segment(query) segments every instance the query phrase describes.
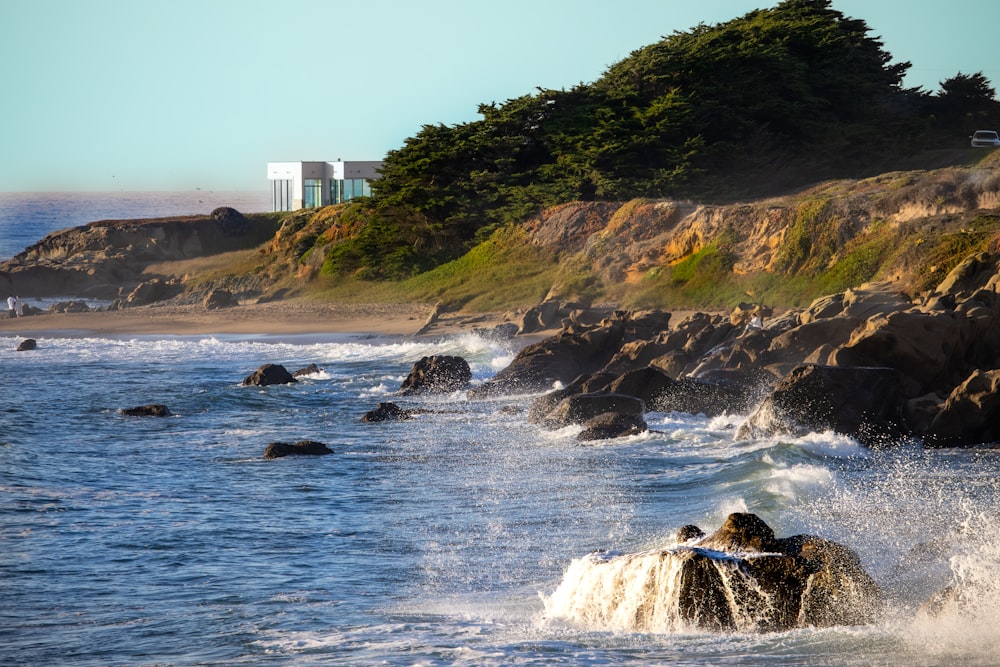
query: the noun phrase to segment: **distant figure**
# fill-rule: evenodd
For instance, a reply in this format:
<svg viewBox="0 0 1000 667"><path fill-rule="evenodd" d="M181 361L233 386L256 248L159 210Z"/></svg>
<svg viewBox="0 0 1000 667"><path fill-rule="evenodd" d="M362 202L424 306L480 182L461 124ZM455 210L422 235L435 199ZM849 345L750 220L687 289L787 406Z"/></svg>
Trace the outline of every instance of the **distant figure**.
<svg viewBox="0 0 1000 667"><path fill-rule="evenodd" d="M15 296L14 299L16 314L17 318L23 317L23 303L20 299L19 296Z"/></svg>
<svg viewBox="0 0 1000 667"><path fill-rule="evenodd" d="M12 295L7 298L8 310L9 313L8 317L12 318L16 317L16 304L17 300L15 296Z"/></svg>
<svg viewBox="0 0 1000 667"><path fill-rule="evenodd" d="M759 314L755 313L750 320L746 328L745 333L749 333L755 331L760 331L762 328L762 320Z"/></svg>

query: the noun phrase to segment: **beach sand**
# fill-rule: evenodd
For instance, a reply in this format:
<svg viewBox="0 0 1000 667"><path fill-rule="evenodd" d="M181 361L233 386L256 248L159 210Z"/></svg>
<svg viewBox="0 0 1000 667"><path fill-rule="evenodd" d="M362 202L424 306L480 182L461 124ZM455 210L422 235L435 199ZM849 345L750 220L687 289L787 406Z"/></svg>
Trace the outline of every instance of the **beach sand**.
<svg viewBox="0 0 1000 667"><path fill-rule="evenodd" d="M225 309L209 310L200 305L178 306L147 306L115 311L100 311L27 315L21 318L7 318L7 312L0 313L0 335L16 335L26 337L132 334L196 335L217 334L270 334L274 335L325 334L419 335L439 335L468 331L478 327L489 328L505 320L500 314L446 314L435 317L433 323L425 327L434 307L420 304L344 304L279 301L269 303L241 305Z"/></svg>

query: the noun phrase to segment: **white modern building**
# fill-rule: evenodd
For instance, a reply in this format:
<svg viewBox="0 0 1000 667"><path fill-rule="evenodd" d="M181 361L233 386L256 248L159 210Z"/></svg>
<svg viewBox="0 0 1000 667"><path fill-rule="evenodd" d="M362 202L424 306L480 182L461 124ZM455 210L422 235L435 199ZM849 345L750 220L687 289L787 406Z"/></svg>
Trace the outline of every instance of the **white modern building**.
<svg viewBox="0 0 1000 667"><path fill-rule="evenodd" d="M286 211L330 205L347 201L354 197L371 195L370 182L378 178L382 161L338 161L331 162L268 162L268 179L272 185L272 211Z"/></svg>

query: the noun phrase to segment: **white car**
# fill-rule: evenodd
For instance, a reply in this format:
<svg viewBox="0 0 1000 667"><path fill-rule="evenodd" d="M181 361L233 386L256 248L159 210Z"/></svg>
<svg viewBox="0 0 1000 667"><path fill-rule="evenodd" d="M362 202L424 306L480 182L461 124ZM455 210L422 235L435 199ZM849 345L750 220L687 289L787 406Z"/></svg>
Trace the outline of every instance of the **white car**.
<svg viewBox="0 0 1000 667"><path fill-rule="evenodd" d="M1000 136L997 131L989 130L978 130L971 137L971 147L1000 147Z"/></svg>

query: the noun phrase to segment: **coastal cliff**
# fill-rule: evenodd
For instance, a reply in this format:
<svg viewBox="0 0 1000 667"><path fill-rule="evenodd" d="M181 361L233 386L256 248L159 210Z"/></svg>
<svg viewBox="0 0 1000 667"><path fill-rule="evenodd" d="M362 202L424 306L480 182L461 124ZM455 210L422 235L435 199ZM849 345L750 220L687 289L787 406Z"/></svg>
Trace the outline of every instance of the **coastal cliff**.
<svg viewBox="0 0 1000 667"><path fill-rule="evenodd" d="M38 297L88 297L100 299L112 299L127 293L143 282L155 278L163 280L181 280L181 275L152 275L149 268L161 263L186 260L253 248L274 235L276 223L271 216L245 216L231 208L221 207L207 215L159 218L142 220L104 220L52 233L9 260L0 264L0 291Z"/></svg>
<svg viewBox="0 0 1000 667"><path fill-rule="evenodd" d="M778 307L802 307L818 297L879 280L912 297L931 289L970 254L996 248L1000 232L1000 153L985 153L972 165L889 173L868 179L831 181L785 196L727 205L645 199L622 202L572 202L544 210L519 224L506 226L471 250L467 256L411 280L392 283L392 297L400 301L440 303L449 309L523 309L551 298L646 307L730 309L746 298ZM211 216L99 222L53 233L0 266L0 289L28 296L123 298L142 284L157 280L173 286L153 297L194 303L214 288L228 289L241 301L322 293L336 301L339 289L352 297L385 288L386 283L330 274L329 267L342 244L358 235L366 222L352 204L280 214L242 215L231 209L217 209ZM192 264L191 259L215 258L210 264Z"/></svg>

